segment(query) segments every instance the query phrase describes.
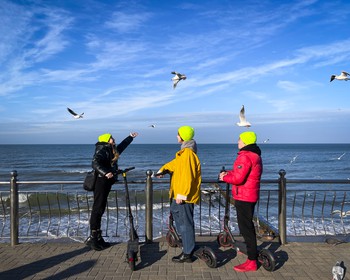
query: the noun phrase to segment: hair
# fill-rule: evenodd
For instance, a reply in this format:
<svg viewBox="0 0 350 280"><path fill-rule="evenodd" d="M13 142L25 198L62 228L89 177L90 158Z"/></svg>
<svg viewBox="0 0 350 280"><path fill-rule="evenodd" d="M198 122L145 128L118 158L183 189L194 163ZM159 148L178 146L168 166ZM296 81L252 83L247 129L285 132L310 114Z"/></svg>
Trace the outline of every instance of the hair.
<svg viewBox="0 0 350 280"><path fill-rule="evenodd" d="M111 163L112 163L113 166L117 161L119 157L119 153L117 152L116 147L117 146L113 145L112 149L114 157L113 158Z"/></svg>
<svg viewBox="0 0 350 280"><path fill-rule="evenodd" d="M183 141L184 141L180 135L179 131L177 135L181 138L180 139Z"/></svg>

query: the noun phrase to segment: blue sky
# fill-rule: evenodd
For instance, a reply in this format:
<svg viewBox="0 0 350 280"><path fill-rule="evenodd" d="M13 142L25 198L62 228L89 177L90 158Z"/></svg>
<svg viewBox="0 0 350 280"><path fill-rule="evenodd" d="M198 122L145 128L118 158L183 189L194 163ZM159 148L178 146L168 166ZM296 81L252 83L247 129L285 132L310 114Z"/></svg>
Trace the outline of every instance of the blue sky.
<svg viewBox="0 0 350 280"><path fill-rule="evenodd" d="M111 132L118 141L134 130L140 134L134 143L176 143L177 127L188 124L195 127L197 143L236 143L239 134L248 129L236 126L241 105L245 106L247 120L253 125L249 129L258 133L258 143L270 138L270 143L350 143L350 81L330 81L330 75L350 70L350 2L306 0L298 1L207 1L95 1L91 0L31 1L13 1L1 0L0 17L0 144L95 143L99 134ZM179 83L176 89L172 89L171 70L186 74L187 79ZM85 118L76 120L66 111L68 106Z"/></svg>

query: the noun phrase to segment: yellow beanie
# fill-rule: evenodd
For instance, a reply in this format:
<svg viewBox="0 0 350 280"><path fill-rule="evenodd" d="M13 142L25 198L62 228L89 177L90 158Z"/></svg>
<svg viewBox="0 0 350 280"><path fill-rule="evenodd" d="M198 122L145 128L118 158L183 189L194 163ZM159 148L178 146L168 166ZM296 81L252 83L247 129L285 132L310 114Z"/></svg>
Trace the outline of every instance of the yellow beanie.
<svg viewBox="0 0 350 280"><path fill-rule="evenodd" d="M192 140L192 137L193 139L195 133L193 128L189 126L183 126L178 129L178 132L182 140L187 141Z"/></svg>
<svg viewBox="0 0 350 280"><path fill-rule="evenodd" d="M108 133L104 134L103 134L98 137L98 141L101 142L108 142L112 135Z"/></svg>
<svg viewBox="0 0 350 280"><path fill-rule="evenodd" d="M257 137L255 133L251 131L249 131L241 133L239 137L240 137L240 138L246 146L247 145L248 145L256 143L257 139Z"/></svg>

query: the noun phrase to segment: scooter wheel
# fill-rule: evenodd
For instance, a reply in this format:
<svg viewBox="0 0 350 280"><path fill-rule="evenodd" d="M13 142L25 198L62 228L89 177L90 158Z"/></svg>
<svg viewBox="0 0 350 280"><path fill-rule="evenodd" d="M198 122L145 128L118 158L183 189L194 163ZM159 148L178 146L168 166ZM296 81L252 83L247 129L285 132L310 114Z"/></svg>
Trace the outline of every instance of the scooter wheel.
<svg viewBox="0 0 350 280"><path fill-rule="evenodd" d="M169 230L166 235L166 239L169 246L172 247L177 247L178 245L176 239L176 238L173 232Z"/></svg>
<svg viewBox="0 0 350 280"><path fill-rule="evenodd" d="M216 256L211 248L205 247L202 252L200 257L206 264L209 268L216 268L217 266L217 260Z"/></svg>
<svg viewBox="0 0 350 280"><path fill-rule="evenodd" d="M220 246L225 247L230 247L232 243L231 242L229 235L225 232L222 232L218 234L217 238L217 242Z"/></svg>
<svg viewBox="0 0 350 280"><path fill-rule="evenodd" d="M135 265L137 257L137 256L136 252L130 251L128 253L128 260L129 266L132 272L133 271L135 270Z"/></svg>
<svg viewBox="0 0 350 280"><path fill-rule="evenodd" d="M267 249L263 249L259 252L258 257L258 261L260 262L264 269L270 272L272 272L275 268L276 262L275 264L275 259L272 253Z"/></svg>

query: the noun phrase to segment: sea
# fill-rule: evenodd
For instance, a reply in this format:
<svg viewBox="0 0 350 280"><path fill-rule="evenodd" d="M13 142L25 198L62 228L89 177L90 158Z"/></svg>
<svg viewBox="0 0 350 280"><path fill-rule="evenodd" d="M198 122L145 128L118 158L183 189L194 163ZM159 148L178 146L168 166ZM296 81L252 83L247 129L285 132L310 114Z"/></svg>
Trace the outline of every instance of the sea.
<svg viewBox="0 0 350 280"><path fill-rule="evenodd" d="M91 162L95 148L94 144L48 144L46 145L0 145L0 182L10 182L11 171L17 171L19 181L82 181L86 173L92 169ZM260 143L264 168L262 179L279 179L279 170L285 170L287 179L297 179L350 180L350 144L284 144ZM176 153L180 148L179 144L132 144L119 157L119 168L135 167L135 169L128 173L128 179L134 181L145 180L147 171L157 172L161 166L174 158ZM203 180L216 181L220 170L224 167L229 170L237 156L238 149L236 144L198 144L198 156L201 162ZM20 191L43 191L43 185L28 185L22 184ZM70 191L83 191L81 184L70 185ZM131 190L138 191L137 187L144 189L144 185L130 185ZM0 184L0 191L8 191L8 185ZM161 229L155 229L156 234L161 235ZM350 232L350 224L348 224L346 231ZM212 213L213 219L219 219ZM159 217L154 217L155 221L159 221ZM1 231L6 232L10 230L6 228ZM304 221L299 222L305 227ZM112 188L119 188L115 184ZM210 227L210 220L206 226ZM344 226L343 219L340 225ZM66 229L62 228L63 234ZM87 221L85 226L89 227ZM154 215L158 215L156 210ZM310 224L310 228L315 227ZM215 222L220 224L219 220Z"/></svg>
<svg viewBox="0 0 350 280"><path fill-rule="evenodd" d="M94 153L94 145L85 144L67 145L46 145L0 145L0 154L2 159L0 163L0 181L9 181L11 171L17 170L19 180L25 181L54 180L83 180L87 171L91 170L91 160ZM279 177L278 173L282 169L286 171L286 177L290 179L350 179L350 144L266 144L258 144L261 149L264 168L262 179L275 179ZM132 144L121 154L118 166L122 169L132 166L136 167L134 171L130 172L129 178L134 180L145 179L147 170L157 172L162 165L173 159L180 146L176 144ZM198 144L198 156L201 162L202 172L202 178L210 180L215 179L222 168L230 169L237 155L238 149L236 144Z"/></svg>

